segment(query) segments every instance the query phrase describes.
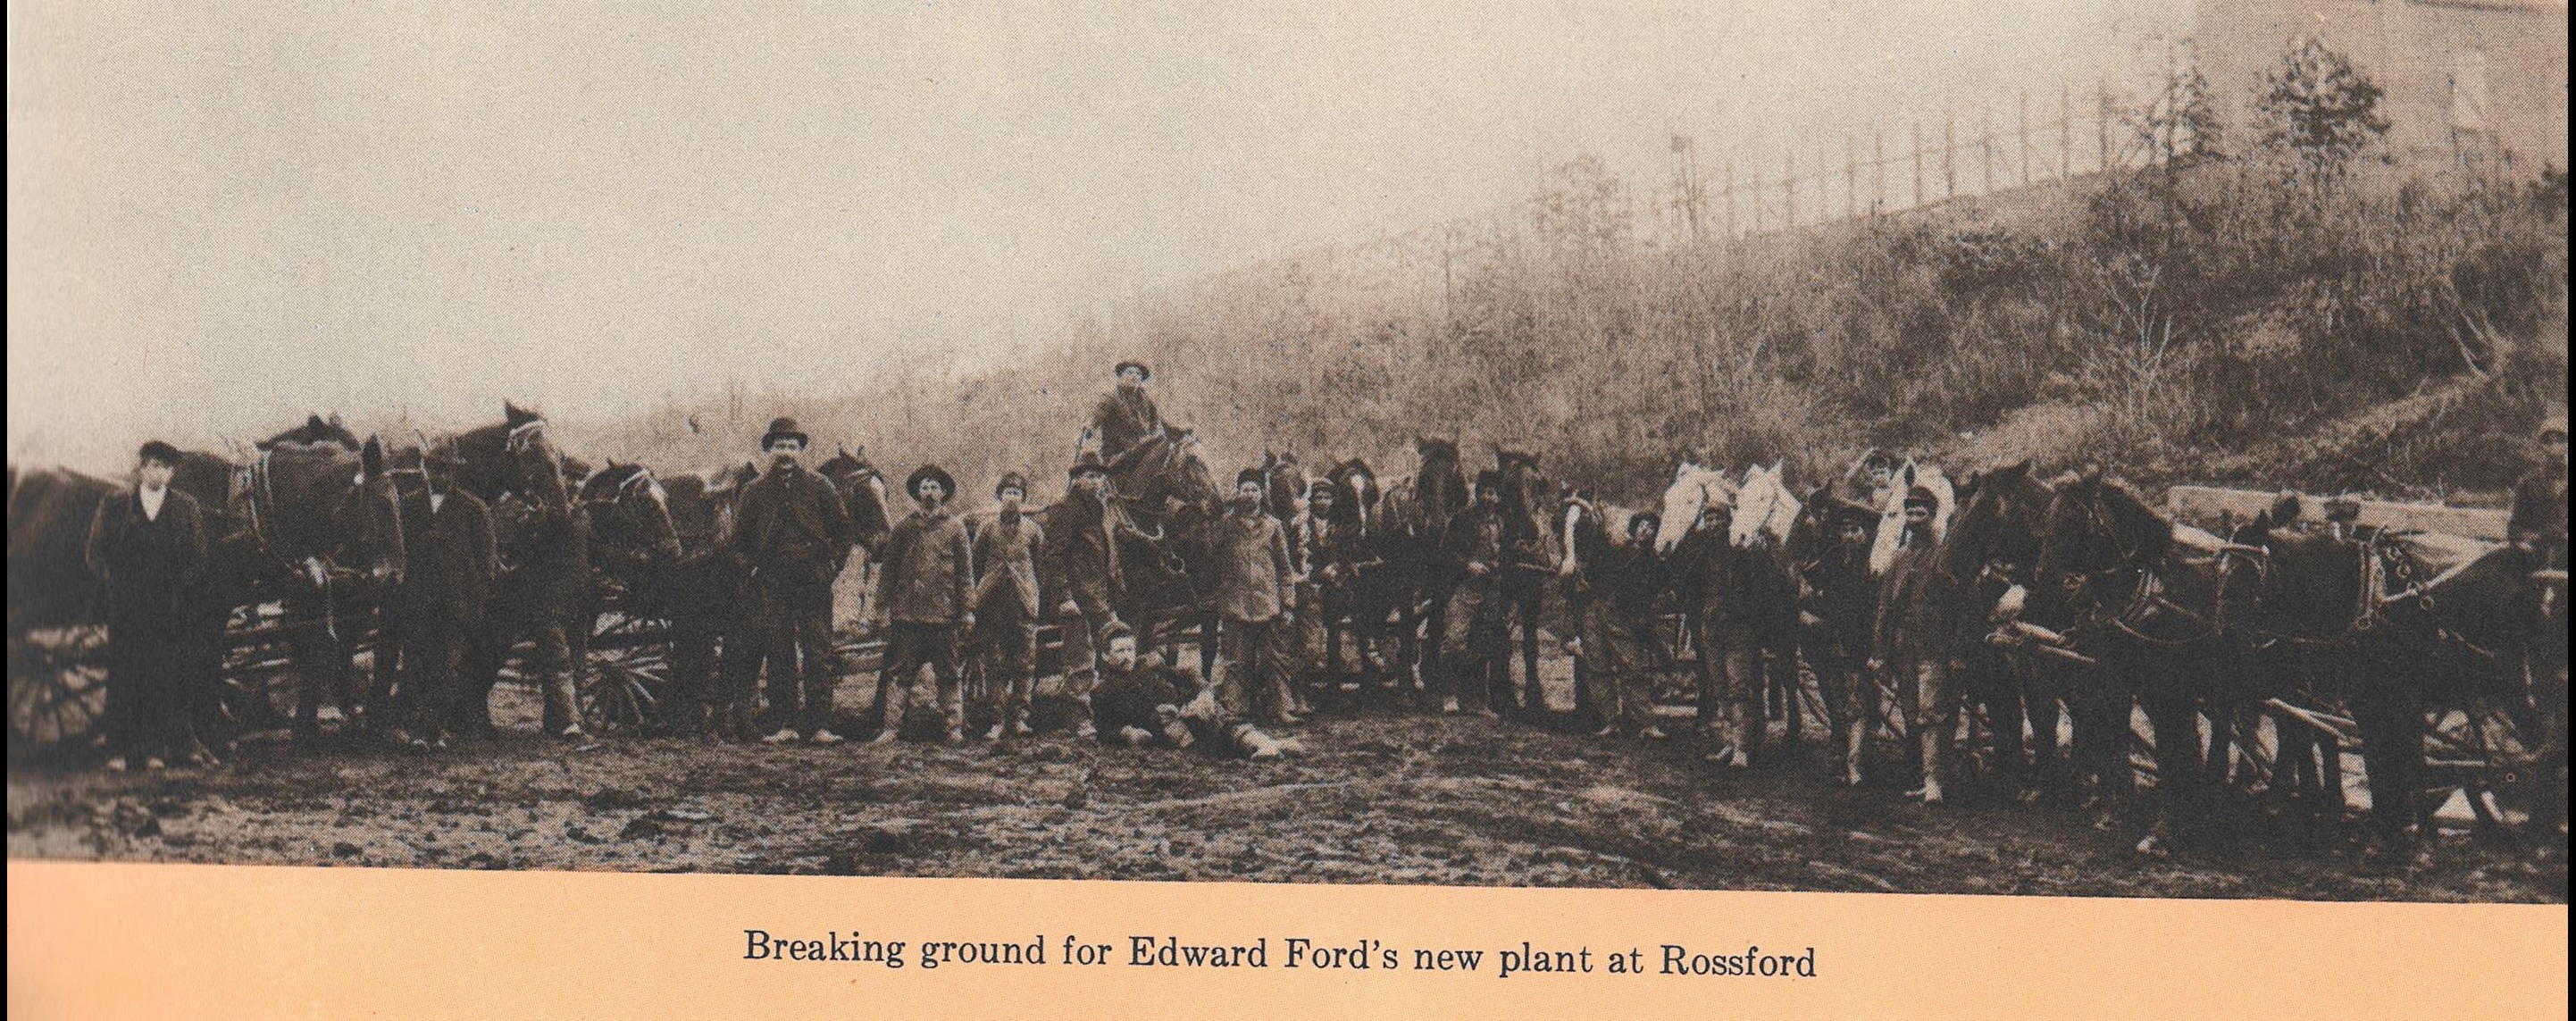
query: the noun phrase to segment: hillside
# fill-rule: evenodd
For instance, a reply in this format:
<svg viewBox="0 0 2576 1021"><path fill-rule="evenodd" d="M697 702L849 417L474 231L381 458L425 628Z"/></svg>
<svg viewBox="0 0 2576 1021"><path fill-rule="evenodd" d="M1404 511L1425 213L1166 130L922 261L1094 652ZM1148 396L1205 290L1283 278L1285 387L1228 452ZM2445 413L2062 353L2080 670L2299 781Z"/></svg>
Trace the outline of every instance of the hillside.
<svg viewBox="0 0 2576 1021"><path fill-rule="evenodd" d="M1383 463L1416 434L1541 449L1552 471L1627 498L1643 497L1688 452L1735 464L1786 458L1811 480L1871 448L1919 453L1970 467L2032 456L2049 467L2097 462L2144 482L2194 481L2492 503L2520 469L2531 424L2567 391L2566 176L2471 161L2430 173L2365 166L2332 187L2287 185L2280 159L2244 158L2190 160L1782 234L1666 246L1637 229L1641 199L1590 159L1567 164L1523 204L1481 222L1437 227L1248 267L1131 300L1006 370L967 375L919 365L850 394L742 394L690 430L677 405L620 424L566 424L581 447L687 468L747 455L769 414L797 414L824 444L859 443L890 469L936 459L973 481L1016 467L1053 480L1117 357L1152 361L1167 415L1200 428L1220 473L1273 449Z"/></svg>

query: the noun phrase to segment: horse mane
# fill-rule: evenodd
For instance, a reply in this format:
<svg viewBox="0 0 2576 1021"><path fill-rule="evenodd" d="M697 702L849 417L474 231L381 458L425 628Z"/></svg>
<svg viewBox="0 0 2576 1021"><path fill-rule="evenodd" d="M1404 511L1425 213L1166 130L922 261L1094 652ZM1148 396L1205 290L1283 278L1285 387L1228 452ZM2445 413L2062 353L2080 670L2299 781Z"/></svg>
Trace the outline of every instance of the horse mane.
<svg viewBox="0 0 2576 1021"><path fill-rule="evenodd" d="M2169 555L2175 542L2171 517L2156 507L2127 481L2116 478L2105 478L2097 485L2098 498L2115 528L2120 529L2122 547L2136 551L2144 561L2158 561Z"/></svg>

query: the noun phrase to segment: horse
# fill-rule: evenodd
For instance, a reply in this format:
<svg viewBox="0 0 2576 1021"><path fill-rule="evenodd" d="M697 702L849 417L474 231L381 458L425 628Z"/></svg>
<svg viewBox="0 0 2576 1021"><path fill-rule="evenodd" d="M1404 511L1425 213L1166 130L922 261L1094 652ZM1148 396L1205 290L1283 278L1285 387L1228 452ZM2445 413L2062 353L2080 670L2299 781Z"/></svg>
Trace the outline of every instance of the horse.
<svg viewBox="0 0 2576 1021"><path fill-rule="evenodd" d="M1970 672L1963 686L1985 704L1995 746L1995 764L2021 787L2024 798L2070 793L2082 784L2085 772L2102 768L2126 769L2124 760L2106 765L2093 746L2107 738L2114 759L2125 747L2126 705L2109 731L2082 722L2090 668L2054 652L2054 646L2031 646L2011 624L2029 617L2024 610L2038 560L2044 519L2057 488L2026 460L1970 476L1958 489L1959 509L1952 515L1944 557L1968 581L1962 613L1984 613L1999 626L1982 647L1965 650ZM2071 723L2076 734L2072 761L2059 754L2058 734ZM2026 719L2036 749L2025 746L2023 724ZM2044 628L2055 622L2030 620Z"/></svg>
<svg viewBox="0 0 2576 1021"><path fill-rule="evenodd" d="M1167 425L1164 432L1129 451L1111 471L1106 491L1111 512L1125 517L1131 528L1114 528L1124 583L1118 615L1135 629L1141 647L1160 635L1173 647L1166 654L1177 659L1177 636L1183 628L1198 627L1201 678L1212 677L1218 653L1217 618L1208 586L1214 583L1208 571L1194 569L1208 551L1203 532L1221 513L1222 499L1204 460L1194 431Z"/></svg>
<svg viewBox="0 0 2576 1021"><path fill-rule="evenodd" d="M537 643L521 675L538 684L546 700L545 731L562 736L578 735L578 689L586 663L595 585L589 561L589 518L566 479L565 458L553 442L544 417L505 402L503 421L457 434L453 439L463 463L457 468L456 485L491 505L503 567L479 633L468 643L462 691L447 729L457 733L490 733L489 695L514 644L524 637Z"/></svg>
<svg viewBox="0 0 2576 1021"><path fill-rule="evenodd" d="M673 603L687 598L679 572L682 547L666 489L648 467L611 458L577 484L577 498L591 523L590 559L597 576L583 628L599 635L601 618L613 609L624 624L642 621L669 621ZM660 724L668 714L656 711L659 695L633 667L618 670L616 686L602 685L594 694L603 721L622 724Z"/></svg>
<svg viewBox="0 0 2576 1021"><path fill-rule="evenodd" d="M1725 742L1714 757L1738 769L1750 766L1766 729L1762 711L1771 683L1772 657L1785 654L1785 668L1794 679L1797 630L1795 582L1789 567L1787 527L1799 516L1793 511L1783 515L1777 502L1787 496L1774 471L1759 476L1764 507L1736 508L1742 490L1720 470L1685 459L1678 463L1673 481L1664 492L1655 548L1678 561L1676 595L1698 654L1699 728ZM1739 533L1737 518L1749 519Z"/></svg>
<svg viewBox="0 0 2576 1021"><path fill-rule="evenodd" d="M2172 521L2124 483L2093 470L2057 487L2046 511L2028 604L2036 613L2066 622L2062 633L2068 645L2100 663L2101 713L2089 723L2107 729L2120 723L2110 717L2132 701L2144 709L2150 726L2156 777L2155 810L2137 847L2156 853L2170 837L2198 838L2216 807L2211 799L2229 764L2233 728L2250 708L2272 693L2220 625L2221 558L2190 556ZM2103 792L2119 804L2134 798L2135 777L2116 767ZM2204 716L2210 729L2205 749L2200 728Z"/></svg>
<svg viewBox="0 0 2576 1021"><path fill-rule="evenodd" d="M681 551L671 566L660 604L668 622L671 647L671 690L659 699L656 725L665 731L695 733L703 727L705 710L716 701L719 670L734 678L758 674L760 646L758 640L738 641L732 637L758 625L746 618L757 614L756 603L746 592L747 576L727 551L743 489L758 476L757 466L747 461L712 471L677 475L664 481L665 501Z"/></svg>
<svg viewBox="0 0 2576 1021"><path fill-rule="evenodd" d="M843 502L856 544L865 554L858 579L863 620L865 603L872 588L879 555L891 532L894 517L888 495L888 484L882 473L867 460L864 445L855 451L842 447L815 469L830 483Z"/></svg>
<svg viewBox="0 0 2576 1021"><path fill-rule="evenodd" d="M1537 454L1497 448L1496 469L1501 478L1503 564L1496 591L1504 603L1507 626L1518 626L1524 672L1519 711L1530 719L1550 715L1538 671L1540 618L1548 582L1557 575L1563 554L1554 517L1559 505L1557 490L1540 471ZM1509 656L1502 665L1508 683Z"/></svg>
<svg viewBox="0 0 2576 1021"><path fill-rule="evenodd" d="M319 708L327 691L353 724L364 724L365 701L351 675L355 646L367 617L388 607L405 565L400 493L380 437L369 436L353 449L333 434L305 444L292 432L255 445L256 455L240 466L201 451L183 454L172 485L222 494L204 505L223 508L210 519L210 566L194 598L192 660L205 677L226 682L200 688L216 696L236 695L232 702L200 707L200 713L227 712L237 724L249 725L272 708L265 691L239 689L248 679L223 677L226 624L239 608L275 600L282 605L298 683L292 734L302 742L320 736Z"/></svg>
<svg viewBox="0 0 2576 1021"><path fill-rule="evenodd" d="M1936 543L1945 540L1957 501L1953 488L1940 468L1908 459L1893 471L1885 484L1873 494L1883 516L1872 547L1871 562L1873 573L1882 575L1886 573L1906 540L1903 505L1906 495L1916 486L1930 490L1935 498L1933 538Z"/></svg>
<svg viewBox="0 0 2576 1021"><path fill-rule="evenodd" d="M1381 502L1383 528L1372 541L1374 556L1385 570L1379 581L1390 595L1401 599L1392 622L1401 644L1397 669L1413 668L1416 686L1439 669L1441 636L1445 633L1448 599L1458 580L1447 571L1442 552L1449 524L1472 502L1455 443L1447 438L1425 436L1413 441L1418 465L1414 473L1390 486Z"/></svg>
<svg viewBox="0 0 2576 1021"><path fill-rule="evenodd" d="M1318 613L1325 631L1324 665L1327 672L1340 672L1342 643L1346 630L1354 638L1361 667L1384 681L1388 666L1373 644L1398 632L1398 622L1411 620L1413 578L1386 555L1389 538L1385 499L1373 470L1363 459L1353 458L1329 467L1323 482L1335 494L1328 520L1337 546L1331 577L1321 579Z"/></svg>

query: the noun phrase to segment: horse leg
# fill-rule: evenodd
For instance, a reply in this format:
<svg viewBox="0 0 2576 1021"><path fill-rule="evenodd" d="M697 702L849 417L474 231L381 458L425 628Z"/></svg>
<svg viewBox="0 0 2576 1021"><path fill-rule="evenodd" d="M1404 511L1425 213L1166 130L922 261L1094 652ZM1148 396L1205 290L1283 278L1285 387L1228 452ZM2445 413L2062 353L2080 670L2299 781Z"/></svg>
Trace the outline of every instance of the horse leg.
<svg viewBox="0 0 2576 1021"><path fill-rule="evenodd" d="M1522 691L1522 712L1527 719L1538 720L1548 716L1551 711L1545 695L1539 669L1538 631L1541 606L1541 592L1534 587L1522 593L1514 601L1518 613L1524 673Z"/></svg>
<svg viewBox="0 0 2576 1021"><path fill-rule="evenodd" d="M2206 775L2201 756L2200 715L2192 701L2164 690L2145 700L2153 738L2156 782L2156 817L2139 850L2154 850L2165 836L2187 834L2196 840L2206 819Z"/></svg>

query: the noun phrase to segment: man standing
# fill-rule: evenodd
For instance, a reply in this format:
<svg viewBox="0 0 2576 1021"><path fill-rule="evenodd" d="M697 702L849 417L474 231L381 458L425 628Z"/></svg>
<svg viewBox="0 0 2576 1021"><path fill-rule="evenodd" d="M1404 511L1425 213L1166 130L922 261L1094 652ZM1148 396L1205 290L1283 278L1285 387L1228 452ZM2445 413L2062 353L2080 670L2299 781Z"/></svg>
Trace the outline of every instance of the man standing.
<svg viewBox="0 0 2576 1021"><path fill-rule="evenodd" d="M1928 488L1917 486L1908 490L1903 502L1905 540L1885 579L1873 630L1873 655L1868 665L1873 673L1894 668L1900 692L1912 694L1910 727L1920 747L1924 785L1907 794L1929 805L1942 802L1942 761L1955 722L1950 678L1952 593L1941 573L1932 526L1938 499Z"/></svg>
<svg viewBox="0 0 2576 1021"><path fill-rule="evenodd" d="M1116 380L1115 389L1100 399L1093 414L1092 429L1101 440L1101 456L1108 466L1117 467L1147 440L1164 434L1164 423L1157 406L1145 388L1152 377L1151 369L1141 362L1130 360L1118 363L1113 370Z"/></svg>
<svg viewBox="0 0 2576 1021"><path fill-rule="evenodd" d="M737 560L745 569L766 616L766 652L774 711L782 716L780 728L763 739L766 743L787 743L806 735L813 743L828 745L842 740L829 729L836 681L835 655L831 642L831 583L843 566L852 543L846 508L828 480L798 462L810 440L793 418L775 418L761 440L770 468L744 490L734 540Z"/></svg>
<svg viewBox="0 0 2576 1021"><path fill-rule="evenodd" d="M1443 533L1444 573L1454 580L1440 637L1443 713L1458 713L1461 690L1480 694L1479 714L1497 719L1499 706L1510 704L1508 669L1508 624L1498 588L1504 550L1500 473L1487 468L1476 475L1473 502L1450 519Z"/></svg>
<svg viewBox="0 0 2576 1021"><path fill-rule="evenodd" d="M1047 556L1065 595L1056 612L1065 636L1065 670L1071 691L1078 698L1085 692L1096 665L1099 638L1117 618L1114 608L1124 589L1118 542L1122 533L1135 533L1108 504L1106 469L1096 456L1086 454L1068 469L1067 495L1048 509Z"/></svg>
<svg viewBox="0 0 2576 1021"><path fill-rule="evenodd" d="M137 757L146 769L161 770L182 730L186 694L179 689L186 647L184 595L206 568L207 554L201 510L193 497L170 487L181 454L171 444L153 439L138 450L137 487L129 494L102 500L94 514L85 548L86 564L105 581L108 613L108 651L105 726L111 753L107 769L121 773Z"/></svg>
<svg viewBox="0 0 2576 1021"><path fill-rule="evenodd" d="M402 517L416 529L406 537L408 572L401 592L403 661L402 705L397 708L393 742L421 748L447 746L446 725L461 690L463 660L468 640L483 621L499 566L491 511L478 497L454 488L455 473L462 460L452 440L443 440L424 451L422 462L426 484L422 495L406 498Z"/></svg>
<svg viewBox="0 0 2576 1021"><path fill-rule="evenodd" d="M1040 593L1036 569L1036 552L1046 542L1042 527L1022 512L1029 487L1025 476L1005 472L995 487L997 514L974 538L973 548L976 583L968 610L977 622L974 638L987 683L993 688L998 716L987 738L998 741L1006 733L1017 736L1030 734L1028 719L1033 678Z"/></svg>
<svg viewBox="0 0 2576 1021"><path fill-rule="evenodd" d="M1839 497L1827 497L1835 542L1801 572L1801 647L1817 675L1828 712L1832 746L1843 758L1846 783L1860 785L1865 742L1876 706L1875 681L1862 671L1869 654L1877 591L1868 569L1871 532L1880 515L1867 505Z"/></svg>
<svg viewBox="0 0 2576 1021"><path fill-rule="evenodd" d="M1628 520L1626 544L1600 551L1581 566L1580 634L1593 713L1605 723L1596 737L1614 737L1631 731L1643 740L1663 740L1666 736L1653 717L1651 697L1652 673L1658 660L1648 644L1654 641L1655 603L1667 585L1666 571L1652 546L1660 515L1639 512ZM1598 517L1599 512L1586 502L1583 511Z"/></svg>
<svg viewBox="0 0 2576 1021"><path fill-rule="evenodd" d="M1226 659L1222 676L1234 702L1281 726L1303 722L1294 713L1295 699L1288 685L1282 647L1294 625L1295 577L1284 528L1263 509L1266 477L1257 469L1246 469L1237 475L1233 500L1226 513L1210 526L1215 602Z"/></svg>
<svg viewBox="0 0 2576 1021"><path fill-rule="evenodd" d="M2510 542L2539 557L2543 564L2564 569L2568 526L2569 431L2565 413L2552 413L2545 418L2537 434L2542 462L2515 483L2506 532Z"/></svg>
<svg viewBox="0 0 2576 1021"><path fill-rule="evenodd" d="M952 744L963 742L964 713L957 658L958 635L974 629L971 552L963 524L947 510L947 499L954 486L953 478L937 465L923 465L908 476L906 490L917 508L894 528L886 544L877 604L881 632L888 637L877 697L881 722L875 743L890 743L898 737L904 720L904 700L922 665L933 668L946 725L945 740Z"/></svg>

